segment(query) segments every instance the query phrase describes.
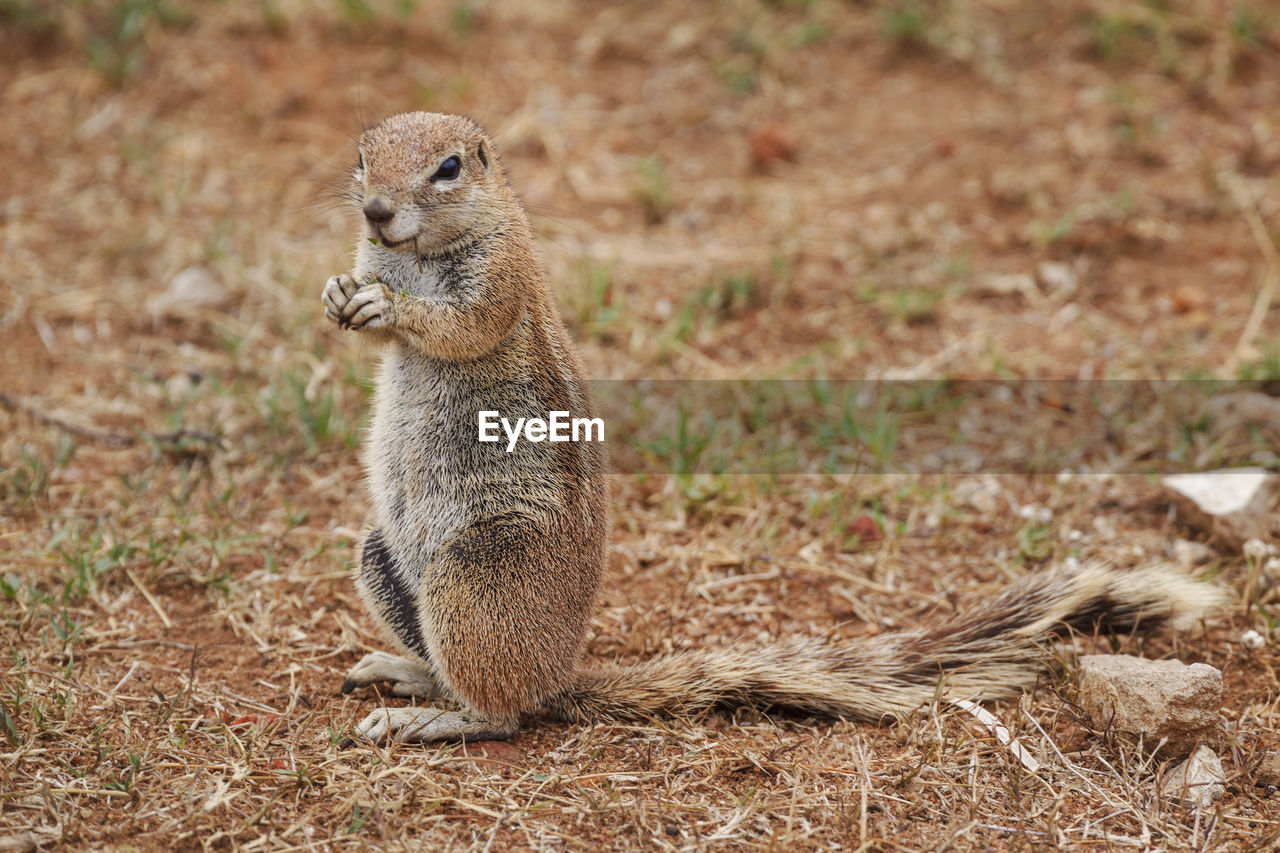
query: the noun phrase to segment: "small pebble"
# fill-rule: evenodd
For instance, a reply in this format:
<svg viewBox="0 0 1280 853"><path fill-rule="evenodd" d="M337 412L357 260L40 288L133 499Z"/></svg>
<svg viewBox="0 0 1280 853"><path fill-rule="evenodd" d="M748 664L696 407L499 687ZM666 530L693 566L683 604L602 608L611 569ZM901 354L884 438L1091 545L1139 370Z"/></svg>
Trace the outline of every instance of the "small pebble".
<svg viewBox="0 0 1280 853"><path fill-rule="evenodd" d="M1266 640L1260 633L1255 630L1251 629L1244 632L1241 636L1240 642L1247 648L1254 650L1262 648L1266 645Z"/></svg>

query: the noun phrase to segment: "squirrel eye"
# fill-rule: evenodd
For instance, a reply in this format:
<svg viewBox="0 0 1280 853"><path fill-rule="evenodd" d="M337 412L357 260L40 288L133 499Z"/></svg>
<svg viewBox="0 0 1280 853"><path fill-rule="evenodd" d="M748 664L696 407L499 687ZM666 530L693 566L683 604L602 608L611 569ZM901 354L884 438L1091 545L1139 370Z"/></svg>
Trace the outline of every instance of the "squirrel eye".
<svg viewBox="0 0 1280 853"><path fill-rule="evenodd" d="M442 163L431 177L430 181L445 180L450 180L456 178L459 174L461 170L461 162L459 157L455 156L450 156Z"/></svg>
<svg viewBox="0 0 1280 853"><path fill-rule="evenodd" d="M358 161L357 168L360 172L365 170L365 162L362 151L358 151Z"/></svg>

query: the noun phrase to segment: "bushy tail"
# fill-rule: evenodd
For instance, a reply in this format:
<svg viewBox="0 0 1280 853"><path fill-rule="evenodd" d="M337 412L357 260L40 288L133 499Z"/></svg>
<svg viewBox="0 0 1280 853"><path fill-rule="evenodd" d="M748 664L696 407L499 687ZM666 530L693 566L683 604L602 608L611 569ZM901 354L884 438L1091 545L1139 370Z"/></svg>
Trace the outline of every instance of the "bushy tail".
<svg viewBox="0 0 1280 853"><path fill-rule="evenodd" d="M1219 590L1161 565L1127 572L1091 564L1028 576L1001 594L939 624L838 646L806 638L767 648L704 649L663 656L631 666L599 665L582 669L574 687L550 699L545 710L565 720L646 718L661 713L687 715L717 704L786 708L803 713L871 721L916 710L934 699L941 679L947 697L986 700L1014 697L1031 687L1045 664L1045 641L1068 632L1146 633L1167 625L1175 629L1189 628L1222 601Z"/></svg>

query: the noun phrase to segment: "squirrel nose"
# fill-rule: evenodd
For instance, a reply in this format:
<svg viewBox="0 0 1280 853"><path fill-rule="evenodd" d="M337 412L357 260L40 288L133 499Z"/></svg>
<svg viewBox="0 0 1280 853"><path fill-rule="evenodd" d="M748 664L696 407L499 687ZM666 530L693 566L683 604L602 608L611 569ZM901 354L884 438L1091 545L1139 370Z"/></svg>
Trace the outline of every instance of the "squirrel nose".
<svg viewBox="0 0 1280 853"><path fill-rule="evenodd" d="M363 207L363 212L367 219L376 224L382 224L394 217L395 211L390 199L382 195L374 195L366 201Z"/></svg>

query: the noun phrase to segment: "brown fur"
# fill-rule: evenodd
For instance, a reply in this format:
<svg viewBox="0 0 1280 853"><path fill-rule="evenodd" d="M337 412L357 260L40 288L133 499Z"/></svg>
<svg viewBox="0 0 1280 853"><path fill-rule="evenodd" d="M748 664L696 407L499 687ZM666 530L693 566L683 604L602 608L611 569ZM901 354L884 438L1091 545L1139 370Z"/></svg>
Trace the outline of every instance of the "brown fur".
<svg viewBox="0 0 1280 853"><path fill-rule="evenodd" d="M662 711L688 713L717 704L747 704L871 721L920 709L940 694L967 699L1011 699L1032 685L1045 666L1046 642L1073 631L1088 632L1101 628L1111 632L1149 631L1164 625L1186 629L1219 600L1214 589L1161 566L1120 573L1098 563L1028 576L995 598L933 624L841 646L801 638L766 649L695 650L626 667L600 666L580 673L576 687L554 698L548 708L561 719L638 718Z"/></svg>
<svg viewBox="0 0 1280 853"><path fill-rule="evenodd" d="M424 740L505 737L516 731L521 714L542 711L570 720L691 712L719 703L749 703L866 720L914 710L934 698L941 680L947 693L966 698L1005 698L1029 687L1044 664L1040 644L1065 629L1141 630L1196 621L1217 599L1213 590L1160 567L1126 574L1095 565L1031 577L971 612L928 627L840 647L799 639L766 649L713 649L663 657L630 667L581 665L581 652L605 554L609 526L603 452L596 443L518 442L515 450L476 441L476 412L492 409L511 419L567 409L574 416L595 416L582 366L556 310L534 253L529 225L488 139L477 125L461 117L411 112L390 118L362 134L355 183L370 240L359 241L354 271L329 279L322 298L329 319L387 344L365 460L377 523L363 547L355 582L365 604L406 660L374 652L352 668L342 690L390 680L397 695L444 695L465 709L393 708L373 712L357 729L365 737ZM457 178L443 178L452 156L462 165Z"/></svg>

